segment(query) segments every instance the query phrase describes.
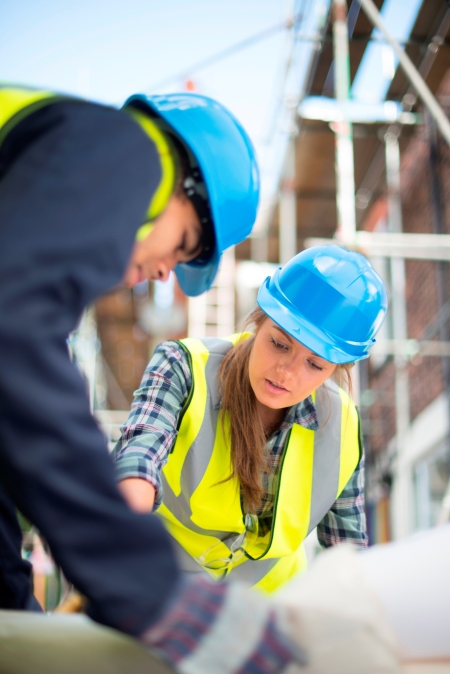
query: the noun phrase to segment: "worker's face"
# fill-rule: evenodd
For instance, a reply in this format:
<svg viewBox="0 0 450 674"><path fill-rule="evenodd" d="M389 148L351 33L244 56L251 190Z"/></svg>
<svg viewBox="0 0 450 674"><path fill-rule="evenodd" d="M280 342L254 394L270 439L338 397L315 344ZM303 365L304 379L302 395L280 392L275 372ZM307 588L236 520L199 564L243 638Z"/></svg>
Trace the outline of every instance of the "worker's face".
<svg viewBox="0 0 450 674"><path fill-rule="evenodd" d="M287 334L271 320L267 318L256 333L249 361L249 374L251 386L260 405L275 410L289 407L297 404L306 398L331 376L336 369L336 365L320 357Z"/></svg>
<svg viewBox="0 0 450 674"><path fill-rule="evenodd" d="M163 213L155 219L153 229L145 239L135 243L123 280L126 287L132 287L145 279L165 281L169 278L170 272L178 263L191 261L197 257L201 251L202 241L202 227L196 211L189 199L173 195Z"/></svg>

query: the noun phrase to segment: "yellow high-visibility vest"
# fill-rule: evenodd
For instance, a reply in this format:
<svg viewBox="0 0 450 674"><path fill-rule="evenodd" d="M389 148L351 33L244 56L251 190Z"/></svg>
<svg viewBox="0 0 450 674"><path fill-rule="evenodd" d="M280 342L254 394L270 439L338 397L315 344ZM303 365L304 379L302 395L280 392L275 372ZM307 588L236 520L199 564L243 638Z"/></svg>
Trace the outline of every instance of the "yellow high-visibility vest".
<svg viewBox="0 0 450 674"><path fill-rule="evenodd" d="M348 482L361 457L361 445L358 413L348 394L329 380L313 394L317 411L320 429L316 432L294 424L287 440L280 465L271 532L258 537L256 517L245 514L242 509L239 484L236 478L222 481L232 473L227 417L223 424L218 385L218 372L223 356L243 336L239 334L226 339L184 339L179 342L188 355L192 377L192 387L180 418L176 442L161 476L164 492L163 503L157 512L176 542L176 549L181 567L188 571L200 571L201 567L217 580L229 575L267 592L273 592L307 565L302 542L330 509Z"/></svg>
<svg viewBox="0 0 450 674"><path fill-rule="evenodd" d="M146 218L147 222L140 227L136 236L137 240L143 240L152 229L150 221L154 220L165 208L175 186L176 174L175 163L167 139L154 122L143 113L128 107L124 112L132 117L156 146L160 160L161 168L161 180L150 202ZM49 91L5 84L0 84L0 146L8 134L15 126L29 115L45 106L65 100L82 101L77 98L58 94Z"/></svg>

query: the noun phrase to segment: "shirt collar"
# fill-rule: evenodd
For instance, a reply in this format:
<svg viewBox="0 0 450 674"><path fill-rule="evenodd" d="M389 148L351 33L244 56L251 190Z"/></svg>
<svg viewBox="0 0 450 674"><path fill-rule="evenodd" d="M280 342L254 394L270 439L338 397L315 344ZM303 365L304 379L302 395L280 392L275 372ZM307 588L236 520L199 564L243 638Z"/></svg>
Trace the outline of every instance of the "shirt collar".
<svg viewBox="0 0 450 674"><path fill-rule="evenodd" d="M308 430L318 431L319 427L316 408L311 395L298 404L291 407L287 410L286 415L280 427L280 430L289 430L295 422Z"/></svg>

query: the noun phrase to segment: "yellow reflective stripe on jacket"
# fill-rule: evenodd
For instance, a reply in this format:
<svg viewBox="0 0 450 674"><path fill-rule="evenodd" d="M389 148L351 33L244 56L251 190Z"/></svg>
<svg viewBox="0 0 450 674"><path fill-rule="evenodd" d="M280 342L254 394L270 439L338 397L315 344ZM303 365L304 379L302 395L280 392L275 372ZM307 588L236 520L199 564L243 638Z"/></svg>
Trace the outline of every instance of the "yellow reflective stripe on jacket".
<svg viewBox="0 0 450 674"><path fill-rule="evenodd" d="M161 163L161 168L162 176L159 184L152 198L147 214L147 221L138 231L136 237L136 241L141 241L146 238L153 228L151 221L161 214L166 206L175 187L176 175L176 167L169 143L165 136L159 129L155 123L144 113L130 107L123 110L132 116L139 124L148 137L153 141L156 146Z"/></svg>
<svg viewBox="0 0 450 674"><path fill-rule="evenodd" d="M21 121L30 114L38 109L58 100L63 100L65 97L57 95L49 91L41 90L28 89L24 87L15 87L7 84L3 85L0 84L0 143L10 130L10 129Z"/></svg>

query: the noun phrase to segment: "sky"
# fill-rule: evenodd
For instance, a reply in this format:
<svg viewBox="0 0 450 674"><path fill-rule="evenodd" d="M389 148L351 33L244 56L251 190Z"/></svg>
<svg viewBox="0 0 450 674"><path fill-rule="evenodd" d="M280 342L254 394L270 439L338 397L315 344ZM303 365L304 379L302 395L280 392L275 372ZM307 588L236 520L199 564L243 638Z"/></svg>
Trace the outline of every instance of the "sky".
<svg viewBox="0 0 450 674"><path fill-rule="evenodd" d="M2 28L0 47L1 80L46 87L86 97L105 103L119 105L130 95L137 92L158 93L181 90L186 82L178 77L165 87L155 88L155 84L224 49L267 28L281 24L289 14L295 0L129 0L4 0L0 0L0 24ZM281 30L266 39L191 76L199 92L217 99L232 111L248 131L260 157L270 121L271 102L278 91L277 81L285 56L288 31Z"/></svg>
<svg viewBox="0 0 450 674"><path fill-rule="evenodd" d="M398 58L394 53L391 47L385 44L371 43L366 50L352 85L351 95L355 99L371 103L377 103L384 100L398 64ZM424 0L385 0L381 10L381 15L392 36L401 41L408 39ZM374 29L372 36L380 38L381 34L378 29Z"/></svg>
<svg viewBox="0 0 450 674"><path fill-rule="evenodd" d="M192 0L188 3L181 0L128 0L120 2L101 0L57 0L1 1L0 8L2 35L0 49L3 77L22 80L83 94L111 103L119 103L131 93L150 90L154 83L252 34L282 21L282 3L275 0ZM243 111L258 91L264 93L273 72L281 34L214 67L214 72L204 71L199 82L210 96L219 94Z"/></svg>
<svg viewBox="0 0 450 674"><path fill-rule="evenodd" d="M332 0L165 0L0 0L0 24L3 30L0 45L1 80L45 87L118 106L132 93L160 93L183 90L187 78L179 73L190 73L190 66L271 27L281 26L290 16L303 14L304 20L295 27L299 34L314 36L324 23ZM201 70L190 75L199 92L217 99L233 112L249 133L255 146L261 169L263 188L262 212L269 212L273 201L296 106L302 94L302 83L306 76L313 46L310 41L293 43L293 31L281 29L263 40ZM394 68L396 62L386 45L372 44L366 52L352 88L352 97L362 100L383 100L392 73L385 73L379 62L391 60ZM382 14L397 37L407 37L422 0L389 0L385 1ZM292 59L289 74L285 78L288 59ZM168 78L173 78L164 86L156 86Z"/></svg>

